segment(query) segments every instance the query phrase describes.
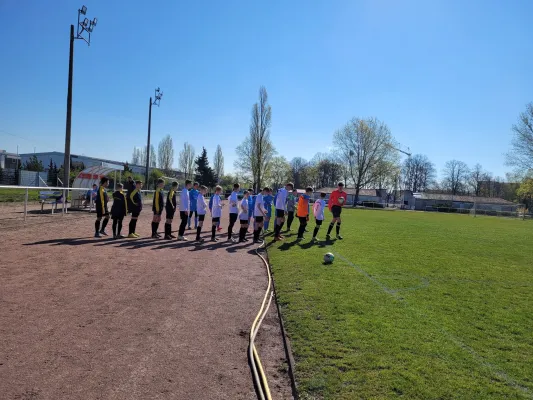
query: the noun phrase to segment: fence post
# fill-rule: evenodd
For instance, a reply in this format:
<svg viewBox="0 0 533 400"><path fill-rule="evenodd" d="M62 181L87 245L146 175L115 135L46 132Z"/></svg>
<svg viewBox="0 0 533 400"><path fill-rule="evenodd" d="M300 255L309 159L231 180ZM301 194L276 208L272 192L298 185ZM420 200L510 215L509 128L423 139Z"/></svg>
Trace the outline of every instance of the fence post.
<svg viewBox="0 0 533 400"><path fill-rule="evenodd" d="M28 188L26 188L25 193L24 210L24 221L26 221L27 215L27 211L28 195Z"/></svg>

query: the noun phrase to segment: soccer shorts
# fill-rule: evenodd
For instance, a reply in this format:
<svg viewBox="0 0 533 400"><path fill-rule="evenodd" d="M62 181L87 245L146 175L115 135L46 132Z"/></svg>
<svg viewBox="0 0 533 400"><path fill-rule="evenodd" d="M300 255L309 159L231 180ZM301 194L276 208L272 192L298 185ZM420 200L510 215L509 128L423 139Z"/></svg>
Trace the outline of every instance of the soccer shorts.
<svg viewBox="0 0 533 400"><path fill-rule="evenodd" d="M189 216L189 212L187 211L180 211L180 219L183 220L188 220Z"/></svg>
<svg viewBox="0 0 533 400"><path fill-rule="evenodd" d="M332 206L331 211L333 215L333 218L339 218L341 214L342 208L341 206L335 205L336 206Z"/></svg>
<svg viewBox="0 0 533 400"><path fill-rule="evenodd" d="M249 221L247 220L240 219L240 224L243 225L247 225Z"/></svg>
<svg viewBox="0 0 533 400"><path fill-rule="evenodd" d="M198 215L198 219L201 223L202 222L205 220L205 214L200 214Z"/></svg>
<svg viewBox="0 0 533 400"><path fill-rule="evenodd" d="M96 210L97 216L97 218L103 218L101 217L108 218L109 218L109 211L107 209L103 212L99 209Z"/></svg>
<svg viewBox="0 0 533 400"><path fill-rule="evenodd" d="M174 208L166 208L166 219L172 219L174 218L175 210Z"/></svg>
<svg viewBox="0 0 533 400"><path fill-rule="evenodd" d="M255 218L255 222L258 223L262 223L264 219L264 217L262 216L256 216Z"/></svg>
<svg viewBox="0 0 533 400"><path fill-rule="evenodd" d="M284 218L285 216L285 210L280 209L276 209L276 218Z"/></svg>
<svg viewBox="0 0 533 400"><path fill-rule="evenodd" d="M230 224L234 224L236 222L238 215L237 213L230 213L229 216L229 220Z"/></svg>
<svg viewBox="0 0 533 400"><path fill-rule="evenodd" d="M318 226L322 225L323 221L324 220L321 220L315 219L316 223L317 227Z"/></svg>
<svg viewBox="0 0 533 400"><path fill-rule="evenodd" d="M217 223L220 222L220 217L213 217L212 220L213 223Z"/></svg>

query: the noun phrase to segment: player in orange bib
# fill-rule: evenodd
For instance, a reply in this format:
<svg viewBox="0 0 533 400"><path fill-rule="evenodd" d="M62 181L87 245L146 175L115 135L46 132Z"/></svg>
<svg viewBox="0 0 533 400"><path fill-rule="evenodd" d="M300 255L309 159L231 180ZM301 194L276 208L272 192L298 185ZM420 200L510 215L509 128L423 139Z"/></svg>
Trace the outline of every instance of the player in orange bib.
<svg viewBox="0 0 533 400"><path fill-rule="evenodd" d="M346 202L347 198L347 194L344 190L344 185L341 181L338 184L338 189L332 192L329 199L328 206L333 216L333 218L329 226L326 238L328 241L331 237L330 234L336 222L336 238L340 240L343 239L340 233L341 218L340 218L343 206Z"/></svg>

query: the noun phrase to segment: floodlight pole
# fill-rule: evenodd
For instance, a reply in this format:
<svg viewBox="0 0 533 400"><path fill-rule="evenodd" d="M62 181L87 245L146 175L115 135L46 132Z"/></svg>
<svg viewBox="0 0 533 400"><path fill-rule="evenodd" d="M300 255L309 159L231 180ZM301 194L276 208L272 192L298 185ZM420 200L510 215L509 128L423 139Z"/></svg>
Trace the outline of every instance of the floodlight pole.
<svg viewBox="0 0 533 400"><path fill-rule="evenodd" d="M68 188L70 183L70 155L71 139L72 105L73 68L74 54L74 39L82 39L90 46L91 33L96 25L97 23L97 19L90 21L86 18L80 22L80 15L86 15L87 8L83 5L82 8L78 10L78 17L77 32L75 36L74 31L74 25L70 25L70 39L69 62L68 88L67 101L66 126L64 161L63 165L64 173L64 177L63 186ZM83 36L83 32L88 32L88 37L87 38Z"/></svg>
<svg viewBox="0 0 533 400"><path fill-rule="evenodd" d="M149 189L149 185L148 181L149 177L150 155L150 150L151 150L150 146L151 124L151 119L152 105L159 106L161 98L162 98L163 92L161 92L159 86L155 91L155 97L153 101L151 96L149 102L149 108L148 129L146 155L146 161L145 182L148 190Z"/></svg>

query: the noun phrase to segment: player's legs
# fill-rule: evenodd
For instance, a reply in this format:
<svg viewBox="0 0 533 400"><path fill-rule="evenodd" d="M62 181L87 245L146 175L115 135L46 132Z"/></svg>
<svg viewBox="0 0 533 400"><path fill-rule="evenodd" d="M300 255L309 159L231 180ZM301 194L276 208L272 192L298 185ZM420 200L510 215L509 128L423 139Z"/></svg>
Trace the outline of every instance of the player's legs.
<svg viewBox="0 0 533 400"><path fill-rule="evenodd" d="M211 241L218 241L215 236L216 236L216 232L217 226L219 222L220 218L216 217L214 218L212 218L212 224L211 237Z"/></svg>
<svg viewBox="0 0 533 400"><path fill-rule="evenodd" d="M287 225L287 230L289 231L291 230L291 226L294 219L294 211L290 211L288 212Z"/></svg>
<svg viewBox="0 0 533 400"><path fill-rule="evenodd" d="M185 228L186 228L189 216L189 212L185 211L180 211L180 216L181 220L179 229L178 234L178 240L184 240L184 236Z"/></svg>
<svg viewBox="0 0 533 400"><path fill-rule="evenodd" d="M316 225L314 229L313 236L313 241L317 241L316 237L317 237L318 232L321 226L323 221L321 220L316 219Z"/></svg>
<svg viewBox="0 0 533 400"><path fill-rule="evenodd" d="M205 215L199 215L199 218L198 225L196 228L196 233L197 231L196 237L196 241L201 241L200 234L201 233L205 217Z"/></svg>
<svg viewBox="0 0 533 400"><path fill-rule="evenodd" d="M254 238L253 236L254 242L259 242L259 238L261 231L263 227L263 217L261 216L257 216L259 217L255 217L254 230Z"/></svg>
<svg viewBox="0 0 533 400"><path fill-rule="evenodd" d="M245 242L247 241L246 237L246 233L248 229L248 221L246 220L240 220L240 225L239 238L239 242Z"/></svg>
<svg viewBox="0 0 533 400"><path fill-rule="evenodd" d="M300 224L298 231L298 234L297 239L303 239L304 237L305 228L307 224L307 218L305 217L298 217Z"/></svg>
<svg viewBox="0 0 533 400"><path fill-rule="evenodd" d="M238 214L236 213L230 213L229 216L228 235L228 240L232 240L233 229L238 216Z"/></svg>

